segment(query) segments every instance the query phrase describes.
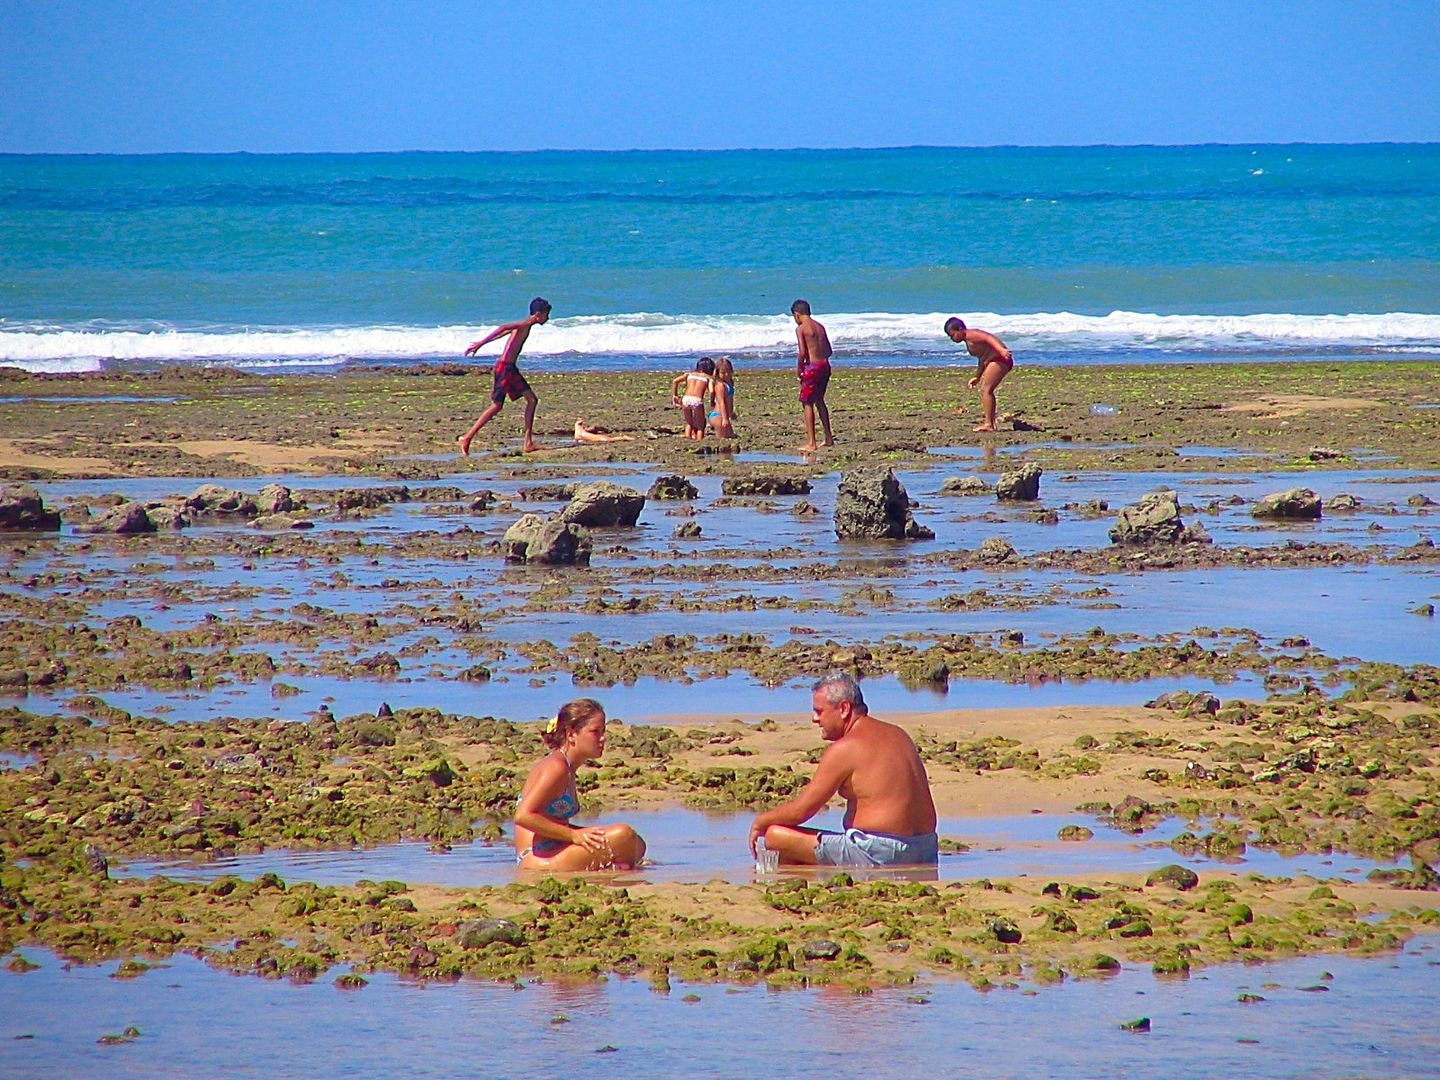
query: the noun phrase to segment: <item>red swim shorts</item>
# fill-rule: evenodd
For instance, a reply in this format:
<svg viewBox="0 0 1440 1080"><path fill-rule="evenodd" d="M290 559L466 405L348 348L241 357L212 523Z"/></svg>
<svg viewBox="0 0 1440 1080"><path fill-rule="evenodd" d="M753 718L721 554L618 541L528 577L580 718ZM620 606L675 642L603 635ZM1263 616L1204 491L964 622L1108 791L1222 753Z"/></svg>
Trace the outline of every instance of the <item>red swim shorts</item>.
<svg viewBox="0 0 1440 1080"><path fill-rule="evenodd" d="M494 383L492 393L492 401L497 404L503 404L506 398L512 401L517 400L530 390L529 385L514 363L497 362L494 371Z"/></svg>
<svg viewBox="0 0 1440 1080"><path fill-rule="evenodd" d="M800 372L799 400L803 404L815 404L822 399L828 385L831 373L831 366L827 360L816 363L807 363Z"/></svg>

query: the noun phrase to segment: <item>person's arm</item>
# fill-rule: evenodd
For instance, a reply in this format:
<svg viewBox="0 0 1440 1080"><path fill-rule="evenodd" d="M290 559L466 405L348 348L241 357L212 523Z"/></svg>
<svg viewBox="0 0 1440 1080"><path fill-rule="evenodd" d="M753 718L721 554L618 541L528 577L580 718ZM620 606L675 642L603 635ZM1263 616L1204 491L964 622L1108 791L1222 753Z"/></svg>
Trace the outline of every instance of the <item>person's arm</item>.
<svg viewBox="0 0 1440 1080"><path fill-rule="evenodd" d="M607 844L603 829L574 827L559 821L543 813L543 808L564 793L568 785L568 771L563 763L552 757L547 757L534 781L522 796L513 818L515 825L528 829L536 835L548 839L577 844L589 850L599 850Z"/></svg>
<svg viewBox="0 0 1440 1080"><path fill-rule="evenodd" d="M681 402L680 389L680 385L688 380L688 373L681 373L675 377L672 383L672 403L678 406Z"/></svg>
<svg viewBox="0 0 1440 1080"><path fill-rule="evenodd" d="M471 344L465 351L464 356L473 356L479 349L496 340L525 326L528 320L508 323L498 327L482 339Z"/></svg>
<svg viewBox="0 0 1440 1080"><path fill-rule="evenodd" d="M803 327L797 326L796 330L797 350L797 377L801 377L807 358L807 345Z"/></svg>
<svg viewBox="0 0 1440 1080"><path fill-rule="evenodd" d="M821 811L835 795L854 769L850 762L850 748L836 745L828 749L822 757L815 773L802 791L791 800L757 816L752 823L749 835L749 844L753 854L757 839L772 825L800 825Z"/></svg>

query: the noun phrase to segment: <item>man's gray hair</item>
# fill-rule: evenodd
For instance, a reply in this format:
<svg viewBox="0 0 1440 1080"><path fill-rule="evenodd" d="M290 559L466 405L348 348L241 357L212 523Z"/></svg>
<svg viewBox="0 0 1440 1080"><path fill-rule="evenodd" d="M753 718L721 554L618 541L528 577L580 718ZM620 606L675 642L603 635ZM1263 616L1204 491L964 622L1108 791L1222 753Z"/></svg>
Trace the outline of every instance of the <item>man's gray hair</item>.
<svg viewBox="0 0 1440 1080"><path fill-rule="evenodd" d="M858 680L848 673L839 670L829 672L814 684L812 690L823 694L826 701L833 705L837 705L843 702L849 702L856 712L868 712Z"/></svg>

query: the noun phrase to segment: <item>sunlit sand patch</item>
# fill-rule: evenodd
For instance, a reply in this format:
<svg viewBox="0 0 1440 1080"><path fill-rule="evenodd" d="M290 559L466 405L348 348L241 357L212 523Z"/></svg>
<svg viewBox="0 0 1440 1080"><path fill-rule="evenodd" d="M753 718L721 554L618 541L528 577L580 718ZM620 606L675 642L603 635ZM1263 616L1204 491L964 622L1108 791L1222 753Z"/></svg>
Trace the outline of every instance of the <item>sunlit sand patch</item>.
<svg viewBox="0 0 1440 1080"><path fill-rule="evenodd" d="M260 468L281 471L302 469L319 459L342 458L357 454L368 454L393 450L397 444L392 440L370 437L347 437L345 443L339 446L291 446L248 440L194 440L165 443L142 441L116 444L121 447L150 448L173 448L190 455L206 458L227 458Z"/></svg>
<svg viewBox="0 0 1440 1080"><path fill-rule="evenodd" d="M54 454L33 450L39 440L0 439L0 470L8 468L46 470L53 473L67 475L106 473L117 473L121 470L111 460L104 458L71 456L63 445L58 446Z"/></svg>
<svg viewBox="0 0 1440 1080"><path fill-rule="evenodd" d="M1225 407L1222 411L1252 413L1265 416L1280 417L1295 416L1316 412L1339 411L1382 407L1383 402L1371 399L1324 397L1312 395L1295 394L1291 395L1263 395L1253 400L1236 403Z"/></svg>

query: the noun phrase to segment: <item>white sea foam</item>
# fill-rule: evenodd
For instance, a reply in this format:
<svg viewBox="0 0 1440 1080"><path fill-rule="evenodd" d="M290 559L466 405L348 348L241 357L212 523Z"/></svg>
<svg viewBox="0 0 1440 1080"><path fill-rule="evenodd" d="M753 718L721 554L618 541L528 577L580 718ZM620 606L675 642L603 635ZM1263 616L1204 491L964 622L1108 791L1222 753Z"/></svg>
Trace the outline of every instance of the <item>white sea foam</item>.
<svg viewBox="0 0 1440 1080"><path fill-rule="evenodd" d="M107 363L215 362L247 367L335 366L354 360L404 361L455 358L486 328L378 326L330 328L185 328L157 326L27 326L10 323L0 328L0 364L38 372L94 371ZM1071 352L1148 350L1166 353L1360 348L1368 350L1440 348L1440 315L1404 313L1323 315L1265 314L1239 315L1161 315L1118 311L1104 316L1052 313L1011 314L956 312L969 323L1001 335L1014 350L1059 363ZM584 357L677 357L705 352L774 357L788 356L794 347L794 325L788 317L764 315L695 316L636 313L557 319L533 332L526 347L526 357L553 357L583 363ZM940 332L948 311L922 314L826 313L822 316L839 355L956 356L955 348ZM484 356L493 357L502 346L488 345Z"/></svg>

